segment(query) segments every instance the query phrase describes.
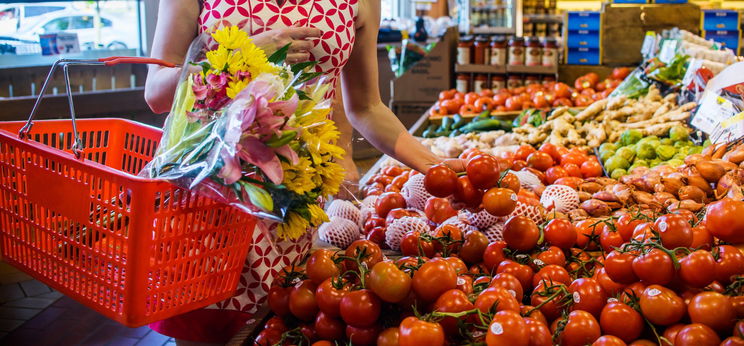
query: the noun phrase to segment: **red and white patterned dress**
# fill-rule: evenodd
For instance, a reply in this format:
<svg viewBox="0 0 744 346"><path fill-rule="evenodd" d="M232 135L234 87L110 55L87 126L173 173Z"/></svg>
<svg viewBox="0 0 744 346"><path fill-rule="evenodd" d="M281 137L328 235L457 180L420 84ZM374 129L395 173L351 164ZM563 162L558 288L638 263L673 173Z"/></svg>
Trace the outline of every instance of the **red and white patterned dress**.
<svg viewBox="0 0 744 346"><path fill-rule="evenodd" d="M322 30L321 38L313 40L314 47L310 52L310 60L319 62L315 71L322 72L329 82L335 84L351 53L355 40L355 24L359 0L285 0L281 5L275 0L203 0L199 23L200 33L224 26L236 25L252 35L275 29L293 26L313 27ZM283 268L295 263L310 250L315 232L310 232L297 241L274 242L257 229L254 233L252 246L246 261L236 296L220 303L151 325L152 329L166 335L181 339L204 342L225 342L245 324L256 310L266 302L266 295L276 274ZM326 97L333 98L332 87Z"/></svg>

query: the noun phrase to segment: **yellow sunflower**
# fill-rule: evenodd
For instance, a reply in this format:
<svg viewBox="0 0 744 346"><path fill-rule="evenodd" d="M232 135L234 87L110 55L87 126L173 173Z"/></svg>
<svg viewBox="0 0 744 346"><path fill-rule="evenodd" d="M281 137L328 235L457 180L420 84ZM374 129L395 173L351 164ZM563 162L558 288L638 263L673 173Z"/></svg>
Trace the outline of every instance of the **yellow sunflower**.
<svg viewBox="0 0 744 346"><path fill-rule="evenodd" d="M276 229L277 234L280 239L290 239L292 240L300 238L306 231L309 226L308 221L298 214L293 212L290 212L285 219L284 223L278 225Z"/></svg>

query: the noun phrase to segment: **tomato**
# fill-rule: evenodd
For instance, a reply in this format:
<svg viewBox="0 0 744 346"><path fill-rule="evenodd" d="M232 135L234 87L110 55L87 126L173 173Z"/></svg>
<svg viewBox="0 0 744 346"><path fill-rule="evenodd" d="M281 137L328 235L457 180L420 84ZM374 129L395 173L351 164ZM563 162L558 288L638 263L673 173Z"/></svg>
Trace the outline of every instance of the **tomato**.
<svg viewBox="0 0 744 346"><path fill-rule="evenodd" d="M744 346L744 339L740 337L730 337L726 339L719 345L722 346Z"/></svg>
<svg viewBox="0 0 744 346"><path fill-rule="evenodd" d="M582 174L584 178L599 177L603 175L603 171L601 165L598 161L594 160L588 160L581 164L580 169Z"/></svg>
<svg viewBox="0 0 744 346"><path fill-rule="evenodd" d="M621 293L619 298L622 302L627 303L631 302L632 300L636 300L642 295L646 288L646 285L641 282L635 282L625 287Z"/></svg>
<svg viewBox="0 0 744 346"><path fill-rule="evenodd" d="M378 335L377 342L378 346L399 346L399 328L392 327L384 330Z"/></svg>
<svg viewBox="0 0 744 346"><path fill-rule="evenodd" d="M583 177L580 167L581 166L574 164L571 163L567 164L562 164L563 169L564 169L568 176L569 177L579 178L583 178ZM561 179L557 180L555 181L561 181L559 180Z"/></svg>
<svg viewBox="0 0 744 346"><path fill-rule="evenodd" d="M474 285L473 283L474 281L472 276L467 274L463 274L465 275L459 275L457 279L457 289L462 290L465 294L469 295L473 293L474 289L473 287Z"/></svg>
<svg viewBox="0 0 744 346"><path fill-rule="evenodd" d="M692 228L688 221L689 219L681 215L668 214L660 217L654 222L654 227L659 233L661 237L661 241L663 246L669 249L674 249L678 247L689 247L692 243L693 237Z"/></svg>
<svg viewBox="0 0 744 346"><path fill-rule="evenodd" d="M376 227L366 234L366 239L373 242L382 248L388 246L385 242L386 234L385 236L386 229L383 227Z"/></svg>
<svg viewBox="0 0 744 346"><path fill-rule="evenodd" d="M341 270L339 266L333 261L334 252L326 249L321 249L316 251L308 258L306 266L306 274L313 283L320 284L328 278L339 275Z"/></svg>
<svg viewBox="0 0 744 346"><path fill-rule="evenodd" d="M642 316L635 310L626 304L619 302L610 302L602 308L600 316L600 323L602 331L606 334L613 335L620 338L625 342L631 342L640 336L644 328L644 321Z"/></svg>
<svg viewBox="0 0 744 346"><path fill-rule="evenodd" d="M527 160L528 166L536 169L543 172L550 168L554 166L554 161L552 157L548 154L539 151L528 155Z"/></svg>
<svg viewBox="0 0 744 346"><path fill-rule="evenodd" d="M339 340L344 338L344 332L345 326L343 322L336 318L331 317L321 311L316 317L314 325L316 336L321 339L332 340Z"/></svg>
<svg viewBox="0 0 744 346"><path fill-rule="evenodd" d="M540 231L539 229L533 220L525 216L518 215L510 218L504 226L503 232L502 234L503 238L510 248L521 251L528 251L532 249L536 246L540 236Z"/></svg>
<svg viewBox="0 0 744 346"><path fill-rule="evenodd" d="M618 283L614 281L607 275L605 266L601 268L595 269L595 273L594 277L599 283L602 287L605 292L610 296L615 296L621 292L622 292L626 285Z"/></svg>
<svg viewBox="0 0 744 346"><path fill-rule="evenodd" d="M577 107L585 107L591 105L594 101L591 97L584 95L578 95L580 96L576 97L574 102Z"/></svg>
<svg viewBox="0 0 744 346"><path fill-rule="evenodd" d="M679 263L680 265L678 272L679 277L681 278L683 282L692 287L702 288L712 283L715 279L716 261L709 251L703 250L698 250L680 259Z"/></svg>
<svg viewBox="0 0 744 346"><path fill-rule="evenodd" d="M550 244L558 247L564 250L568 250L576 243L577 235L574 225L569 220L555 219L547 223L544 229L544 236L546 241Z"/></svg>
<svg viewBox="0 0 744 346"><path fill-rule="evenodd" d="M340 303L340 314L344 322L355 327L369 327L375 324L380 315L381 309L381 301L370 289L363 289L361 290L353 291L346 294L342 299Z"/></svg>
<svg viewBox="0 0 744 346"><path fill-rule="evenodd" d="M415 317L406 317L401 323L399 329L399 346L417 346L421 345L434 346L443 346L445 343L444 331L440 324L436 323L423 321Z"/></svg>
<svg viewBox="0 0 744 346"><path fill-rule="evenodd" d="M457 211L453 209L450 203L447 199L441 198L433 197L428 199L425 205L425 213L428 219L438 224L442 223L448 219L452 217L457 215Z"/></svg>
<svg viewBox="0 0 744 346"><path fill-rule="evenodd" d="M293 315L303 321L313 321L316 315L319 310L315 296L316 286L311 280L304 280L293 288L289 296L289 309L292 314Z"/></svg>
<svg viewBox="0 0 744 346"><path fill-rule="evenodd" d="M595 250L599 248L599 237L603 228L603 224L595 219L587 219L579 222L575 225L577 232L576 246L588 250Z"/></svg>
<svg viewBox="0 0 744 346"><path fill-rule="evenodd" d="M399 189L402 189L406 182L407 182L409 178L406 174L402 174L400 175L395 177L391 183L391 185L392 185Z"/></svg>
<svg viewBox="0 0 744 346"><path fill-rule="evenodd" d="M529 145L521 145L515 152L514 158L515 160L519 160L526 161L528 156L531 154L536 152L537 150L533 147Z"/></svg>
<svg viewBox="0 0 744 346"><path fill-rule="evenodd" d="M652 341L643 339L639 339L641 340L637 340L631 343L629 346L658 346L658 344Z"/></svg>
<svg viewBox="0 0 744 346"><path fill-rule="evenodd" d="M737 322L734 328L734 336L738 336L739 337L744 338L744 321L741 321L741 320Z"/></svg>
<svg viewBox="0 0 744 346"><path fill-rule="evenodd" d="M628 242L632 237L633 232L637 226L643 223L643 221L637 219L633 219L633 215L626 213L621 216L615 223L616 230L619 232L623 239L623 241Z"/></svg>
<svg viewBox="0 0 744 346"><path fill-rule="evenodd" d="M292 287L282 287L277 285L273 285L270 289L267 294L267 298L268 304L272 312L278 316L284 317L290 315L289 304L289 298Z"/></svg>
<svg viewBox="0 0 744 346"><path fill-rule="evenodd" d="M567 97L559 97L561 98L556 98L552 103L553 108L554 107L572 107L574 106L572 101Z"/></svg>
<svg viewBox="0 0 744 346"><path fill-rule="evenodd" d="M524 321L526 324L528 330L529 340L528 345L533 346L552 346L552 336L546 324L546 322L537 320L532 318L525 317Z"/></svg>
<svg viewBox="0 0 744 346"><path fill-rule="evenodd" d="M604 335L597 339L592 345L593 346L624 346L627 344L624 342L619 338L615 336L609 335Z"/></svg>
<svg viewBox="0 0 744 346"><path fill-rule="evenodd" d="M445 100L440 102L440 106L445 109L448 115L452 114L456 114L459 110L464 104L462 100L456 99L452 99L454 100Z"/></svg>
<svg viewBox="0 0 744 346"><path fill-rule="evenodd" d="M322 282L317 288L315 292L315 297L319 310L330 317L339 317L340 315L339 306L342 299L349 291L348 285L344 285L340 279L331 277Z"/></svg>
<svg viewBox="0 0 744 346"><path fill-rule="evenodd" d="M467 273L468 269L465 263L460 259L456 257L447 257L443 259L455 270L455 272L459 275Z"/></svg>
<svg viewBox="0 0 744 346"><path fill-rule="evenodd" d="M730 243L737 244L744 243L744 218L740 217L744 214L744 201L738 201L727 197L719 201L709 204L706 209L705 224L708 231L715 237Z"/></svg>
<svg viewBox="0 0 744 346"><path fill-rule="evenodd" d="M599 317L603 307L607 301L607 296L602 287L596 280L589 278L580 278L573 281L568 289L572 296L573 300L573 304L571 308L573 311L582 310L590 313L596 317Z"/></svg>
<svg viewBox="0 0 744 346"><path fill-rule="evenodd" d="M485 250L483 254L483 263L489 271L494 272L500 264L505 258L504 250L507 245L504 241L497 241L489 243Z"/></svg>
<svg viewBox="0 0 744 346"><path fill-rule="evenodd" d="M492 215L501 217L510 215L516 208L518 199L516 193L510 189L495 187L488 190L483 197L483 206L486 211Z"/></svg>
<svg viewBox="0 0 744 346"><path fill-rule="evenodd" d="M475 230L466 233L464 237L464 241L459 252L459 255L466 263L473 264L482 262L485 251L489 243L488 239L482 232Z"/></svg>
<svg viewBox="0 0 744 346"><path fill-rule="evenodd" d="M540 266L550 264L557 265L562 267L566 265L566 260L565 256L563 252L560 248L553 246L549 246L546 250L541 252L537 254L532 262L536 265ZM539 269L538 267L534 269Z"/></svg>
<svg viewBox="0 0 744 346"><path fill-rule="evenodd" d="M441 165L437 165L429 168L424 177L424 187L430 194L436 197L447 197L454 193L457 180L457 174L450 168L443 164Z"/></svg>
<svg viewBox="0 0 744 346"><path fill-rule="evenodd" d="M667 327L665 331L664 329L663 338L667 339L661 341L661 346L673 346L670 342L675 342L674 341L679 331L685 327L687 325L679 323L681 324L677 324Z"/></svg>
<svg viewBox="0 0 744 346"><path fill-rule="evenodd" d="M708 232L704 224L702 223L692 229L693 235L693 239L690 248L697 249L710 250L714 240L712 235Z"/></svg>
<svg viewBox="0 0 744 346"><path fill-rule="evenodd" d="M605 225L599 237L601 246L604 251L607 252L613 251L613 249L621 246L624 242L622 235L611 227Z"/></svg>
<svg viewBox="0 0 744 346"><path fill-rule="evenodd" d="M407 232L401 239L400 246L401 253L405 256L420 256L433 257L435 253L435 249L434 244L430 241L426 241L421 239L418 231Z"/></svg>
<svg viewBox="0 0 744 346"><path fill-rule="evenodd" d="M485 313L492 313L498 311L508 310L518 312L520 311L520 304L512 294L505 288L497 286L487 288L480 293L475 300L474 307Z"/></svg>
<svg viewBox="0 0 744 346"><path fill-rule="evenodd" d="M546 178L548 183L550 184L554 184L558 179L568 177L569 175L568 173L563 167L559 166L555 166L547 169L546 174Z"/></svg>
<svg viewBox="0 0 744 346"><path fill-rule="evenodd" d="M454 194L454 199L459 202L465 204L469 207L473 208L477 208L481 204L482 200L483 192L480 190L474 187L471 181L468 176L462 176L458 178L456 188Z"/></svg>
<svg viewBox="0 0 744 346"><path fill-rule="evenodd" d="M380 334L381 328L379 325L368 327L358 327L347 325L345 333L348 341L353 345L368 346L375 345L379 334Z"/></svg>
<svg viewBox="0 0 744 346"><path fill-rule="evenodd" d="M505 289L514 297L519 301L521 301L524 295L524 290L522 285L518 279L514 275L507 273L498 273L490 280L489 287L501 287Z"/></svg>
<svg viewBox="0 0 744 346"><path fill-rule="evenodd" d="M563 294L555 288L553 288L549 285L539 284L533 291L530 300L531 305L540 307L540 311L546 318L549 322L555 320L561 316L563 310L562 301L566 298Z"/></svg>
<svg viewBox="0 0 744 346"><path fill-rule="evenodd" d="M667 326L674 324L681 320L685 313L685 305L683 300L673 291L665 287L658 285L649 285L643 292L640 297L640 303L641 311L646 319L652 323L660 325Z"/></svg>
<svg viewBox="0 0 744 346"><path fill-rule="evenodd" d="M744 271L744 254L735 247L730 245L721 245L712 250L715 255L717 252L716 267L716 280L723 284L727 284L731 281L731 277L735 275L741 275Z"/></svg>
<svg viewBox="0 0 744 346"><path fill-rule="evenodd" d="M521 316L517 312L509 311L500 311L493 317L486 336L486 344L489 346L512 345L517 346L528 346L530 338L528 325Z"/></svg>
<svg viewBox="0 0 744 346"><path fill-rule="evenodd" d="M383 301L391 303L397 303L403 301L408 295L411 289L412 282L411 278L406 273L402 271L392 262L380 262L375 264L370 273L367 282L367 286Z"/></svg>
<svg viewBox="0 0 744 346"><path fill-rule="evenodd" d="M537 272L533 277L532 286L535 287L539 285L543 281L549 285L553 285L559 283L569 285L572 280L567 270L560 266L551 264L544 267Z"/></svg>
<svg viewBox="0 0 744 346"><path fill-rule="evenodd" d="M553 86L553 91L555 95L556 98L566 98L570 97L571 93L570 87L567 84L561 82L557 83Z"/></svg>
<svg viewBox="0 0 744 346"><path fill-rule="evenodd" d="M710 328L702 324L694 323L684 327L678 332L674 341L674 346L719 346L721 341L717 334Z"/></svg>
<svg viewBox="0 0 744 346"><path fill-rule="evenodd" d="M385 227L386 223L385 224L385 219L380 217L375 216L371 216L365 221L364 225L364 229L365 233L369 233L373 228L378 227Z"/></svg>
<svg viewBox="0 0 744 346"><path fill-rule="evenodd" d="M643 282L647 284L652 284L665 285L671 282L674 277L675 271L672 259L668 254L661 250L654 248L647 253L639 256L634 259L632 263L633 273Z"/></svg>
<svg viewBox="0 0 744 346"><path fill-rule="evenodd" d="M457 273L445 259L433 259L425 263L415 272L412 280L414 294L424 301L431 302L435 301L440 295L448 290L453 289L457 287Z"/></svg>
<svg viewBox="0 0 744 346"><path fill-rule="evenodd" d="M744 295L736 295L738 296L733 296L729 297L733 308L737 318L740 319L744 319Z"/></svg>
<svg viewBox="0 0 744 346"><path fill-rule="evenodd" d="M627 67L620 67L618 68L614 68L612 72L611 73L611 78L617 80L622 80L626 78L630 73L631 69Z"/></svg>
<svg viewBox="0 0 744 346"><path fill-rule="evenodd" d="M394 192L386 192L378 197L375 203L375 210L377 214L381 217L387 217L387 214L392 210L398 208L406 208L406 203L404 197L400 193Z"/></svg>
<svg viewBox="0 0 744 346"><path fill-rule="evenodd" d="M693 297L688 306L688 311L690 318L693 323L701 323L719 332L729 331L735 322L736 314L729 298L717 292L701 292Z"/></svg>
<svg viewBox="0 0 744 346"><path fill-rule="evenodd" d="M485 96L476 100L474 104L476 111L480 112L487 111L491 111L494 107L494 102L492 98L490 97L485 97Z"/></svg>
<svg viewBox="0 0 744 346"><path fill-rule="evenodd" d="M590 344L599 339L601 335L600 326L596 319L588 312L580 310L574 310L569 315L563 331L558 337L562 346L581 346Z"/></svg>
<svg viewBox="0 0 744 346"><path fill-rule="evenodd" d="M568 152L570 153L565 154L560 157L560 162L562 166L573 165L578 168L587 160L585 155L580 153L572 152Z"/></svg>
<svg viewBox="0 0 744 346"><path fill-rule="evenodd" d="M454 98L457 91L453 89L449 90L441 91L438 96L438 100L442 101L443 100L447 100L452 99Z"/></svg>
<svg viewBox="0 0 744 346"><path fill-rule="evenodd" d="M360 257L362 265L366 265L367 268L371 268L376 264L382 261L382 249L376 244L368 240L356 240L346 249L345 256L353 258ZM357 264L347 259L346 263L346 267L351 270L358 270Z"/></svg>
<svg viewBox="0 0 744 346"><path fill-rule="evenodd" d="M267 321L264 326L264 329L275 329L279 330L283 332L288 330L288 329L282 318L277 316L274 316L268 320Z"/></svg>
<svg viewBox="0 0 744 346"><path fill-rule="evenodd" d="M579 91L582 91L589 88L593 88L594 87L596 83L592 78L585 75L579 77L575 80L574 87L576 89Z"/></svg>
<svg viewBox="0 0 744 346"><path fill-rule="evenodd" d="M475 307L468 299L468 296L462 291L458 289L453 289L445 292L437 299L433 306L433 310L440 312L456 313L471 310ZM457 335L457 319L453 317L446 317L439 322L442 326L448 335Z"/></svg>
<svg viewBox="0 0 744 346"><path fill-rule="evenodd" d="M278 330L274 329L265 329L260 332L256 337L254 341L254 345L265 346L270 346L279 345L282 339L282 332Z"/></svg>
<svg viewBox="0 0 744 346"><path fill-rule="evenodd" d="M467 175L475 188L482 189L487 189L496 185L500 177L500 173L497 160L493 156L487 155L479 155L468 161L466 168Z"/></svg>
<svg viewBox="0 0 744 346"><path fill-rule="evenodd" d="M500 181L498 185L500 187L508 189L514 192L515 193L519 193L521 188L521 184L518 178L515 174L511 173L507 173Z"/></svg>

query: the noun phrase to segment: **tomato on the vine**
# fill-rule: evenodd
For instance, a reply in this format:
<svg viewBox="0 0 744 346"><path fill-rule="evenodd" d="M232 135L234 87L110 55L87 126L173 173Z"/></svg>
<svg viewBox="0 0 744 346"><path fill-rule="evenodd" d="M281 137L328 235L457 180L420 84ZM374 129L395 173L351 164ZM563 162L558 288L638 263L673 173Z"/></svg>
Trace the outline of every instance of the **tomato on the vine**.
<svg viewBox="0 0 744 346"><path fill-rule="evenodd" d="M600 316L600 323L602 331L606 334L613 335L620 338L625 342L631 342L637 339L641 334L644 328L644 321L642 316L636 310L621 302L610 302L603 307Z"/></svg>
<svg viewBox="0 0 744 346"><path fill-rule="evenodd" d="M743 273L744 263L744 253L735 247L730 245L720 245L713 250L714 257L716 258L716 280L723 284L727 284L731 281L731 277L735 275L740 275Z"/></svg>
<svg viewBox="0 0 744 346"><path fill-rule="evenodd" d="M715 331L705 325L697 323L693 323L682 328L677 334L674 340L674 346L719 346L721 341Z"/></svg>
<svg viewBox="0 0 744 346"><path fill-rule="evenodd" d="M595 219L588 219L577 222L575 226L577 233L576 246L583 249L590 250L597 250L599 247L599 238L604 225L599 221Z"/></svg>
<svg viewBox="0 0 744 346"><path fill-rule="evenodd" d="M463 203L467 206L472 208L476 208L480 205L482 201L483 191L475 187L468 176L462 176L457 178L458 179L454 194L454 199L458 202Z"/></svg>
<svg viewBox="0 0 744 346"><path fill-rule="evenodd" d="M706 209L705 224L708 231L714 236L722 240L735 244L739 244L744 243L744 218L740 217L744 214L744 201L735 200L727 197L716 202L709 204Z"/></svg>
<svg viewBox="0 0 744 346"><path fill-rule="evenodd" d="M504 288L514 297L519 301L521 301L524 295L524 290L522 285L518 279L514 275L507 273L499 273L494 276L490 281L488 287L500 287Z"/></svg>
<svg viewBox="0 0 744 346"><path fill-rule="evenodd" d="M489 313L506 310L518 312L520 311L520 305L516 298L503 287L496 286L494 287L490 287L482 291L475 300L474 307L478 309L483 313Z"/></svg>
<svg viewBox="0 0 744 346"><path fill-rule="evenodd" d="M517 194L512 190L504 188L495 187L488 190L483 196L483 207L489 214L500 217L510 215L515 209L518 201Z"/></svg>
<svg viewBox="0 0 744 346"><path fill-rule="evenodd" d="M514 275L520 282L523 288L530 287L534 273L533 269L530 266L521 264L510 260L503 260L497 267L496 273L508 273Z"/></svg>
<svg viewBox="0 0 744 346"><path fill-rule="evenodd" d="M344 336L345 325L343 322L336 318L329 316L323 312L319 312L316 317L314 325L316 336L321 339L332 340L341 340Z"/></svg>
<svg viewBox="0 0 744 346"><path fill-rule="evenodd" d="M607 296L602 287L596 280L589 278L580 278L573 281L570 285L568 289L572 295L573 303L571 307L572 310L582 310L590 313L596 317L599 317L603 307L606 304Z"/></svg>
<svg viewBox="0 0 744 346"><path fill-rule="evenodd" d="M433 305L433 310L439 312L456 313L471 310L475 307L468 299L468 296L461 290L457 289L453 289L445 292L438 298ZM456 335L457 331L457 319L453 317L446 317L439 322L442 326L447 334L452 335Z"/></svg>
<svg viewBox="0 0 744 346"><path fill-rule="evenodd" d="M610 296L615 296L619 293L622 292L626 285L618 283L614 281L607 275L605 267L601 267L596 269L594 275L595 280L597 280L609 297Z"/></svg>
<svg viewBox="0 0 744 346"><path fill-rule="evenodd" d="M399 346L399 328L392 327L384 330L378 335L377 342L378 346Z"/></svg>
<svg viewBox="0 0 744 346"><path fill-rule="evenodd" d="M533 318L525 317L524 316L524 320L528 329L529 338L528 345L533 346L552 346L552 336L549 329L544 321L539 321Z"/></svg>
<svg viewBox="0 0 744 346"><path fill-rule="evenodd" d="M604 265L605 270L609 278L618 283L625 284L630 284L639 280L638 277L633 270L632 264L636 256L630 253L623 253L616 251L611 251L605 260Z"/></svg>
<svg viewBox="0 0 744 346"><path fill-rule="evenodd" d="M369 346L375 345L379 334L381 330L381 328L378 324L370 327L356 327L351 325L347 325L345 330L346 338L352 345Z"/></svg>
<svg viewBox="0 0 744 346"><path fill-rule="evenodd" d="M424 211L428 219L438 224L442 223L448 219L452 217L457 215L457 211L453 209L448 199L433 197L427 200L426 202Z"/></svg>
<svg viewBox="0 0 744 346"><path fill-rule="evenodd" d="M692 287L701 288L707 286L715 280L716 261L709 251L703 250L697 250L679 260L679 264L678 275L683 282Z"/></svg>
<svg viewBox="0 0 744 346"><path fill-rule="evenodd" d="M292 289L289 295L289 309L292 314L299 319L305 321L313 321L319 310L315 296L316 288L315 284L309 280L304 280Z"/></svg>
<svg viewBox="0 0 744 346"><path fill-rule="evenodd" d="M457 273L445 259L432 259L422 265L414 274L412 282L413 292L422 300L428 302L433 302L443 293L449 290L457 287Z"/></svg>
<svg viewBox="0 0 744 346"><path fill-rule="evenodd" d="M371 269L367 283L368 287L383 301L391 303L397 303L404 300L409 294L411 289L412 281L411 277L401 270L391 262L379 262Z"/></svg>
<svg viewBox="0 0 744 346"><path fill-rule="evenodd" d="M685 313L685 305L683 300L673 291L665 287L658 285L649 285L643 292L640 297L640 307L644 317L652 323L660 325L667 326L674 324L681 320Z"/></svg>
<svg viewBox="0 0 744 346"><path fill-rule="evenodd" d="M473 158L467 163L466 168L467 175L475 188L482 189L488 189L496 185L500 177L500 172L497 160L492 156L484 154L485 155L480 155Z"/></svg>
<svg viewBox="0 0 744 346"><path fill-rule="evenodd" d="M549 285L539 284L532 293L530 301L531 305L540 307L539 309L549 322L555 320L561 316L563 309L562 302L566 298L559 288Z"/></svg>
<svg viewBox="0 0 744 346"><path fill-rule="evenodd" d="M687 218L682 215L676 214L668 214L660 217L654 222L654 227L659 233L661 238L661 242L663 246L669 249L674 249L680 247L688 247L692 244L693 238L692 226L690 224Z"/></svg>
<svg viewBox="0 0 744 346"><path fill-rule="evenodd" d="M454 193L457 180L457 174L450 168L442 164L430 168L426 173L424 177L424 188L433 196L442 198L450 196Z"/></svg>
<svg viewBox="0 0 744 346"><path fill-rule="evenodd" d="M502 237L510 248L521 251L528 251L532 249L536 246L540 236L540 231L539 229L533 220L525 216L519 215L510 218L504 226Z"/></svg>
<svg viewBox="0 0 744 346"><path fill-rule="evenodd" d="M377 321L380 315L381 309L381 301L370 289L363 289L362 290L352 291L346 294L342 299L339 306L340 310L340 314L344 322L355 327L369 327L374 325Z"/></svg>
<svg viewBox="0 0 744 346"><path fill-rule="evenodd" d="M616 336L610 335L603 335L594 342L591 346L625 346L626 344L625 342Z"/></svg>
<svg viewBox="0 0 744 346"><path fill-rule="evenodd" d="M688 306L688 311L690 318L693 323L701 323L719 332L729 331L736 321L736 314L729 298L722 294L715 292L701 292L693 297Z"/></svg>
<svg viewBox="0 0 744 346"><path fill-rule="evenodd" d="M535 266L534 265L535 269L540 269L536 267L551 264L556 265L564 267L567 264L565 255L561 249L555 246L549 246L547 249L535 255L532 262Z"/></svg>
<svg viewBox="0 0 744 346"><path fill-rule="evenodd" d="M640 280L647 284L652 284L665 285L671 282L674 277L675 270L672 258L667 253L659 249L655 248L646 253L637 257L633 260L632 265L633 271Z"/></svg>
<svg viewBox="0 0 744 346"><path fill-rule="evenodd" d="M445 342L445 338L443 329L439 323L423 321L415 317L406 317L401 323L399 327L399 336L398 338L399 346L417 346L421 345L434 346L443 346Z"/></svg>
<svg viewBox="0 0 744 346"><path fill-rule="evenodd" d="M391 210L399 208L406 208L406 203L404 197L400 193L396 192L387 192L380 195L375 202L375 210L377 214L381 217L385 218Z"/></svg>
<svg viewBox="0 0 744 346"><path fill-rule="evenodd" d="M360 263L368 268L372 268L376 264L382 261L382 249L375 243L368 240L356 240L346 249L345 256L352 258L360 257ZM350 260L346 260L346 267L350 270L359 270L358 265L354 262Z"/></svg>
<svg viewBox="0 0 744 346"><path fill-rule="evenodd" d="M284 317L290 315L289 304L289 297L293 287L284 287L277 285L273 285L269 290L267 296L267 301L270 308L272 312L278 316Z"/></svg>
<svg viewBox="0 0 744 346"><path fill-rule="evenodd" d="M333 260L334 252L326 249L321 249L314 252L308 259L306 265L306 273L310 280L317 285L329 278L340 274L341 270L340 266Z"/></svg>
<svg viewBox="0 0 744 346"><path fill-rule="evenodd" d="M529 329L524 319L520 316L518 312L510 311L501 311L495 314L489 326L486 338L486 344L489 346L509 345L520 346L528 346L530 340Z"/></svg>
<svg viewBox="0 0 744 346"><path fill-rule="evenodd" d="M570 313L564 328L558 337L562 346L581 346L591 344L602 336L599 324L592 314L581 310L575 310Z"/></svg>
<svg viewBox="0 0 744 346"><path fill-rule="evenodd" d="M605 225L600 235L600 244L602 248L605 252L609 252L616 248L620 247L624 242L621 234L616 230L609 226Z"/></svg>
<svg viewBox="0 0 744 346"><path fill-rule="evenodd" d="M467 263L473 264L482 262L485 251L489 243L488 239L482 232L475 230L465 233L464 240L459 252L459 256Z"/></svg>
<svg viewBox="0 0 744 346"><path fill-rule="evenodd" d="M577 234L576 229L572 223L568 220L562 219L553 219L544 227L544 236L547 243L558 247L564 250L570 249L577 241Z"/></svg>
<svg viewBox="0 0 744 346"><path fill-rule="evenodd" d="M483 254L483 263L489 271L494 272L500 264L500 263L506 259L504 251L507 245L504 241L496 241L488 244Z"/></svg>
<svg viewBox="0 0 744 346"><path fill-rule="evenodd" d="M547 265L539 270L533 277L532 286L535 287L544 282L549 285L560 284L570 285L572 280L569 273L564 267L556 265L550 264L552 265Z"/></svg>
<svg viewBox="0 0 744 346"><path fill-rule="evenodd" d="M341 279L331 277L322 282L317 288L315 292L315 297L319 310L329 316L335 318L340 316L339 306L342 298L349 292L349 285L345 284Z"/></svg>
<svg viewBox="0 0 744 346"><path fill-rule="evenodd" d="M704 224L701 223L692 229L693 233L693 239L690 248L697 249L710 250L714 240L713 236L708 232Z"/></svg>

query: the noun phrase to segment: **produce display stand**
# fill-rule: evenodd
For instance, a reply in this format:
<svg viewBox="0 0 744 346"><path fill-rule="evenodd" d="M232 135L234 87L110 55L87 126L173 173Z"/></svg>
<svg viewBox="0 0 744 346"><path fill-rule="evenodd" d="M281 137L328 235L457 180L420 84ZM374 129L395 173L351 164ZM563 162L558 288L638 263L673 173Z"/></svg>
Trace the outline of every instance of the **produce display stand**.
<svg viewBox="0 0 744 346"><path fill-rule="evenodd" d="M76 119L68 70L73 65L113 66L122 63L173 65L156 59L125 57L114 57L95 60L62 59L53 65L27 122L0 122L0 245L3 260L68 296L111 319L130 327L138 327L215 303L234 295L257 219L236 208L196 194L165 181L139 177L139 172L156 154L162 130L123 119ZM71 120L33 121L36 111L57 68L63 68Z"/></svg>

